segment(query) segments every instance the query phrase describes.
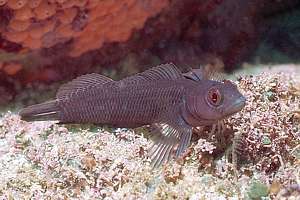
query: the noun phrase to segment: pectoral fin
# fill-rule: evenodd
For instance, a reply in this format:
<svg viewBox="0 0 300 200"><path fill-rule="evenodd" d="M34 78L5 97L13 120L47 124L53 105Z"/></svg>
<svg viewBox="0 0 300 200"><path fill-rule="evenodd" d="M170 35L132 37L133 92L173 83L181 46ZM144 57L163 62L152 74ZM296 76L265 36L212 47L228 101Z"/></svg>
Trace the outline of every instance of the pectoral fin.
<svg viewBox="0 0 300 200"><path fill-rule="evenodd" d="M154 167L158 167L162 164L170 160L172 156L177 157L183 153L186 150L190 143L192 132L192 128L188 125L182 120L178 120L177 123L165 123L153 124L151 128L152 128L153 140L154 143L149 152L149 156L151 159L151 165L154 169Z"/></svg>

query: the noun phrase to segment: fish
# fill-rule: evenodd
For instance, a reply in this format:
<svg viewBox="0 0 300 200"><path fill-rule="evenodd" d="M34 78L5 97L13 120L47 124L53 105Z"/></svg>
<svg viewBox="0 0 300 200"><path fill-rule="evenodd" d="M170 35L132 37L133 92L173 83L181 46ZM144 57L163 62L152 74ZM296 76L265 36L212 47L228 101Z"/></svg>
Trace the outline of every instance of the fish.
<svg viewBox="0 0 300 200"><path fill-rule="evenodd" d="M83 75L61 86L58 91L54 100L50 100L46 102L26 107L19 112L21 119L27 121L44 121L53 120L57 121L61 124L67 124L72 123L77 124L92 123L101 126L105 125L122 128L135 128L145 126L150 126L153 144L148 153L152 167L158 167L172 159L178 157L183 154L190 145L193 127L205 126L217 123L240 111L245 105L246 99L239 91L236 85L229 80L219 81L205 79L202 71L198 69L194 69L186 73L182 73L173 63L168 63L156 66L147 70L116 81L108 77L95 73Z"/></svg>

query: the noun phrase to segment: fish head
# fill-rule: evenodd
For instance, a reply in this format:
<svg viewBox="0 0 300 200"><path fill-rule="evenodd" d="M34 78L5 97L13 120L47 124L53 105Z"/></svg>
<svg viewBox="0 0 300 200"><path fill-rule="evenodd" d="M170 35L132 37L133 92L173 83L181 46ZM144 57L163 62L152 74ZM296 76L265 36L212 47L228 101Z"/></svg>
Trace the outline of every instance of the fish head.
<svg viewBox="0 0 300 200"><path fill-rule="evenodd" d="M217 121L225 119L234 114L238 112L244 107L246 103L246 99L240 92L237 87L233 82L226 80L222 82L218 81L208 80L198 81L199 84L192 90L188 92L185 105L186 111L185 117L187 122L193 126L211 125L217 122Z"/></svg>

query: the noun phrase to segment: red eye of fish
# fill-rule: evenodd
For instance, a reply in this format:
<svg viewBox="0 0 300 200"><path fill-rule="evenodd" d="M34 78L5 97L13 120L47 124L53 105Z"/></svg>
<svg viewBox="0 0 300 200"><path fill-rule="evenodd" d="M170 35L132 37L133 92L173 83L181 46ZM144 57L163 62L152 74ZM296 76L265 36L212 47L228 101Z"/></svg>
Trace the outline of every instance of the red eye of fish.
<svg viewBox="0 0 300 200"><path fill-rule="evenodd" d="M217 103L218 99L218 96L216 92L214 92L213 94L212 92L211 99L213 103Z"/></svg>
<svg viewBox="0 0 300 200"><path fill-rule="evenodd" d="M221 104L221 100L222 98L219 90L215 88L213 88L209 90L208 95L208 100L211 105L215 106L219 106Z"/></svg>

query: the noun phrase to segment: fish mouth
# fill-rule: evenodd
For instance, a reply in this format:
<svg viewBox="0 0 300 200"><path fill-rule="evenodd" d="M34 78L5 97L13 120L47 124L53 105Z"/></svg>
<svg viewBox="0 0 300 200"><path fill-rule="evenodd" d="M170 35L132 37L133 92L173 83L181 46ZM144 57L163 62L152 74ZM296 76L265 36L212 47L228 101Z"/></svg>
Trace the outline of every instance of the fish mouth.
<svg viewBox="0 0 300 200"><path fill-rule="evenodd" d="M243 96L241 96L241 97L235 100L228 109L229 112L228 115L225 116L228 117L238 112L244 108L246 104L246 98Z"/></svg>

